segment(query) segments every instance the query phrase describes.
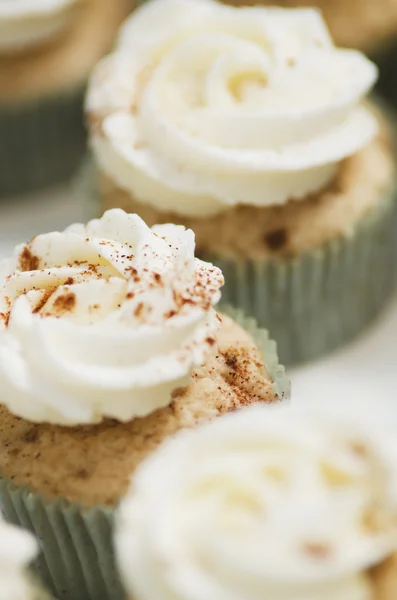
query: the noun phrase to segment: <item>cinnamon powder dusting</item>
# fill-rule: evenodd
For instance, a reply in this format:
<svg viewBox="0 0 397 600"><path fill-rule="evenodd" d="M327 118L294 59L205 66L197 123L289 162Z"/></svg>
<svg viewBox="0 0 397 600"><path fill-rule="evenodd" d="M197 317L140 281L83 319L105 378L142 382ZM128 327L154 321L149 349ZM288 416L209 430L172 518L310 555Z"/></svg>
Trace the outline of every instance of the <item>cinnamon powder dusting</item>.
<svg viewBox="0 0 397 600"><path fill-rule="evenodd" d="M54 301L54 309L60 313L64 313L70 311L75 307L76 303L76 299L75 294L71 292L60 296Z"/></svg>
<svg viewBox="0 0 397 600"><path fill-rule="evenodd" d="M221 353L223 356L227 370L224 374L224 379L231 387L235 393L238 399L240 407L251 404L253 400L252 394L249 389L251 376L248 367L251 358L248 352L243 348L231 347L226 351Z"/></svg>
<svg viewBox="0 0 397 600"><path fill-rule="evenodd" d="M7 328L8 325L10 316L10 312L5 313L1 312L0 313L0 318L4 323Z"/></svg>
<svg viewBox="0 0 397 600"><path fill-rule="evenodd" d="M39 268L40 259L32 253L28 245L26 245L20 254L19 259L19 271L25 272L34 270L38 270Z"/></svg>
<svg viewBox="0 0 397 600"><path fill-rule="evenodd" d="M141 315L144 308L144 305L141 301L136 308L134 313L137 318Z"/></svg>
<svg viewBox="0 0 397 600"><path fill-rule="evenodd" d="M49 289L45 292L40 300L33 310L34 315L35 314L39 313L48 301L51 296L54 293L55 289L54 287L53 289Z"/></svg>

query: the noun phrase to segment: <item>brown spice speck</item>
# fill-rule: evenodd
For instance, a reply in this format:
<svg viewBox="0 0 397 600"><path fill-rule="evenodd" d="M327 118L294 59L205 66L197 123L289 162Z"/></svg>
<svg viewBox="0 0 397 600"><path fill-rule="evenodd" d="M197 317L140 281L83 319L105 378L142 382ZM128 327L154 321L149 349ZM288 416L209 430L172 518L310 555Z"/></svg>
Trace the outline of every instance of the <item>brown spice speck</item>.
<svg viewBox="0 0 397 600"><path fill-rule="evenodd" d="M34 256L30 249L28 245L25 246L21 253L19 257L19 267L20 271L25 272L34 270L38 270L39 268L40 259L36 256Z"/></svg>
<svg viewBox="0 0 397 600"><path fill-rule="evenodd" d="M10 316L10 312L6 313L0 312L0 319L3 320L4 323L7 328L8 325Z"/></svg>
<svg viewBox="0 0 397 600"><path fill-rule="evenodd" d="M265 244L267 245L269 249L274 251L282 249L287 244L288 240L288 235L287 230L281 228L265 234L264 239Z"/></svg>
<svg viewBox="0 0 397 600"><path fill-rule="evenodd" d="M88 471L86 469L82 468L78 470L76 474L76 477L80 479L87 479L89 475Z"/></svg>
<svg viewBox="0 0 397 600"><path fill-rule="evenodd" d="M353 453L360 457L364 459L368 457L369 451L368 447L363 443L360 441L352 441L349 445L350 448Z"/></svg>
<svg viewBox="0 0 397 600"><path fill-rule="evenodd" d="M186 394L188 392L188 388L186 387L184 388L180 387L173 390L171 395L172 399L183 398Z"/></svg>
<svg viewBox="0 0 397 600"><path fill-rule="evenodd" d="M33 443L37 441L38 437L38 431L37 427L32 427L25 432L23 436L23 440L28 443Z"/></svg>
<svg viewBox="0 0 397 600"><path fill-rule="evenodd" d="M47 289L39 301L36 305L33 311L34 315L40 312L48 301L52 294L54 293L55 289Z"/></svg>
<svg viewBox="0 0 397 600"><path fill-rule="evenodd" d="M54 309L60 312L66 312L72 310L76 304L76 297L74 293L68 293L60 296L54 301Z"/></svg>
<svg viewBox="0 0 397 600"><path fill-rule="evenodd" d="M237 369L237 359L236 355L230 354L226 354L225 356L225 360L226 364L231 370L236 371Z"/></svg>
<svg viewBox="0 0 397 600"><path fill-rule="evenodd" d="M144 306L144 305L142 302L138 304L134 312L135 316L138 317L140 316L143 310Z"/></svg>
<svg viewBox="0 0 397 600"><path fill-rule="evenodd" d="M304 552L314 558L323 560L330 557L332 553L331 547L327 544L322 542L305 542L302 548Z"/></svg>

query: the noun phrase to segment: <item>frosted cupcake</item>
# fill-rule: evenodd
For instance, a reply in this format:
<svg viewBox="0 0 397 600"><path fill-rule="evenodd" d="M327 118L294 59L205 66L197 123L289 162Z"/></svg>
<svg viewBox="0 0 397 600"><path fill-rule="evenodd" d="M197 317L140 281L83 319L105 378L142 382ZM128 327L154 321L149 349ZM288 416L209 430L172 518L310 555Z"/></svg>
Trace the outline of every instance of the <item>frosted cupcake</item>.
<svg viewBox="0 0 397 600"><path fill-rule="evenodd" d="M165 439L180 429L192 427L247 404L276 402L289 395L289 386L267 334L237 312L229 311L234 319L214 311L213 306L219 299L223 277L219 269L194 257L194 234L180 226L166 225L149 229L139 217L114 209L98 220L71 227L64 232L36 236L29 244L19 246L1 265L0 398L0 499L7 518L31 527L42 540L43 553L39 563L40 574L58 596L72 600L122 597L114 567L110 540L114 507L127 489L131 471Z"/></svg>
<svg viewBox="0 0 397 600"><path fill-rule="evenodd" d="M261 600L271 598L318 600L394 600L397 585L396 470L388 459L391 445L395 457L395 436L387 437L379 432L379 437L349 424L314 416L258 407L245 410L189 433L181 434L167 443L140 467L120 508L116 523L116 551L127 596L136 600L196 600L216 598L222 600Z"/></svg>
<svg viewBox="0 0 397 600"><path fill-rule="evenodd" d="M31 562L35 557L37 553L37 545L30 533L6 523L0 517L0 596L1 600L50 600L50 598L36 582L28 571Z"/></svg>
<svg viewBox="0 0 397 600"><path fill-rule="evenodd" d="M110 49L118 26L129 13L133 5L131 0L36 0L0 0L0 195L4 195L27 191L67 180L77 167L85 149L85 133L83 125L82 110L85 85L89 73L94 64Z"/></svg>
<svg viewBox="0 0 397 600"><path fill-rule="evenodd" d="M179 222L195 230L198 254L221 267L225 276L224 300L242 307L269 328L279 345L280 358L288 363L310 360L352 338L377 316L394 289L395 166L389 125L384 115L362 104L376 77L376 67L359 52L335 49L320 15L314 10L300 10L253 8L238 9L207 0L152 0L135 12L122 28L116 52L99 63L92 78L87 99L91 143L96 167L96 191L102 207L118 206L139 213L148 223Z"/></svg>

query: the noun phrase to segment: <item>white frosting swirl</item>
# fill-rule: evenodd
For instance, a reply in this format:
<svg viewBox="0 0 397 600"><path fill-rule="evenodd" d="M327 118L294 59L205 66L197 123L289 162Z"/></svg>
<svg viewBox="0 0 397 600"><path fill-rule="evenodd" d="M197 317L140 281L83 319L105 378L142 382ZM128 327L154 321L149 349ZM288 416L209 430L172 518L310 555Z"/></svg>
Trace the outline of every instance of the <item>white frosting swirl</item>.
<svg viewBox="0 0 397 600"><path fill-rule="evenodd" d="M37 45L53 37L69 23L76 5L82 0L0 0L0 52L10 52Z"/></svg>
<svg viewBox="0 0 397 600"><path fill-rule="evenodd" d="M194 258L194 233L172 224L150 228L137 216L115 209L85 225L74 225L64 231L37 236L27 245L17 246L12 257L3 261L0 267L0 400L15 414L27 419L69 425L98 422L106 416L125 421L145 415L169 403L173 389L187 384L192 368L204 362L209 346L206 338L217 326L218 321L211 306L219 300L223 278L220 269Z"/></svg>
<svg viewBox="0 0 397 600"><path fill-rule="evenodd" d="M386 558L397 546L395 525L397 505L388 485L388 472L374 439L366 437L362 431L331 426L329 420L297 413L284 408L271 409L257 406L219 419L214 423L178 436L164 445L140 467L120 508L116 530L116 548L120 567L128 592L138 600L347 600L374 600L371 584L365 572L370 567Z"/></svg>
<svg viewBox="0 0 397 600"><path fill-rule="evenodd" d="M117 51L98 65L92 78L86 106L95 126L91 138L93 150L102 169L139 201L187 215L208 216L240 203L261 206L284 203L293 197L298 198L324 186L334 175L339 161L359 150L371 140L377 129L376 119L360 102L376 80L376 67L359 52L335 48L319 13L313 9L237 8L222 5L212 0L152 0L135 12L126 22L122 30Z"/></svg>
<svg viewBox="0 0 397 600"><path fill-rule="evenodd" d="M32 595L29 588L29 584L26 574L26 570L37 553L37 546L33 537L28 532L6 523L0 517L0 600L29 600Z"/></svg>

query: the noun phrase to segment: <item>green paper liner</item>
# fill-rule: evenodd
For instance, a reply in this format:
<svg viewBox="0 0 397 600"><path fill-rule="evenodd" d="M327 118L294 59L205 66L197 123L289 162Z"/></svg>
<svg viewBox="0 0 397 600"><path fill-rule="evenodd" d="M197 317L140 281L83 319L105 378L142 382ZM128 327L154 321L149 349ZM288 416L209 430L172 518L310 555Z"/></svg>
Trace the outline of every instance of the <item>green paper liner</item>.
<svg viewBox="0 0 397 600"><path fill-rule="evenodd" d="M279 357L283 364L290 365L307 362L334 350L354 338L380 314L395 290L397 270L397 209L395 190L381 200L376 208L361 221L350 235L333 240L314 250L291 259L243 260L226 259L212 254L204 254L199 257L214 263L222 269L225 279L222 297L225 302L241 307L247 315L253 315L261 327L266 326L269 330L271 337L277 341Z"/></svg>
<svg viewBox="0 0 397 600"><path fill-rule="evenodd" d="M4 196L35 191L53 185L68 181L78 167L86 148L86 133L83 121L83 106L85 89L82 85L70 91L66 91L62 94L49 96L29 101L12 104L0 104L0 197Z"/></svg>
<svg viewBox="0 0 397 600"><path fill-rule="evenodd" d="M35 564L36 571L42 581L59 600L121 600L125 598L115 564L113 548L113 526L114 508L99 506L87 509L76 503L70 503L61 498L49 501L39 493L31 492L28 487L15 487L9 478L0 478L0 500L2 509L7 520L33 532L39 540L42 551ZM251 334L258 346L262 351L268 372L274 381L274 390L279 399L290 399L290 383L285 373L285 368L278 364L276 345L274 341L270 340L268 332L258 328L253 318L246 318L240 310L221 305L220 310L231 317Z"/></svg>

